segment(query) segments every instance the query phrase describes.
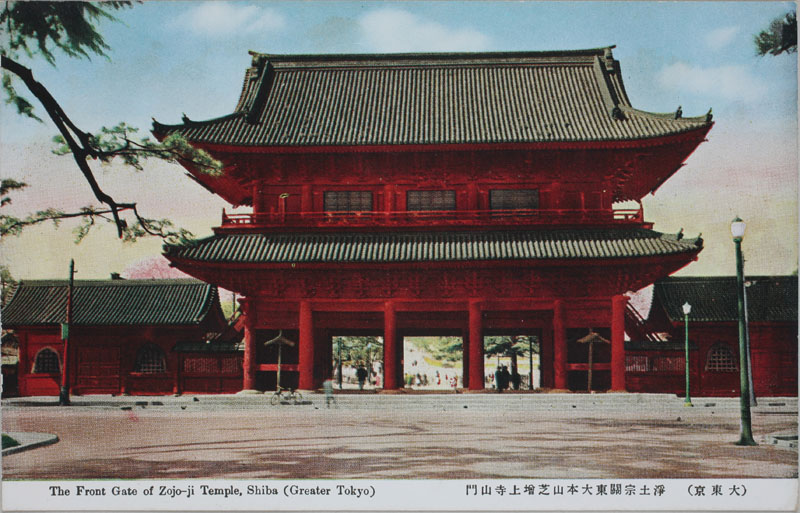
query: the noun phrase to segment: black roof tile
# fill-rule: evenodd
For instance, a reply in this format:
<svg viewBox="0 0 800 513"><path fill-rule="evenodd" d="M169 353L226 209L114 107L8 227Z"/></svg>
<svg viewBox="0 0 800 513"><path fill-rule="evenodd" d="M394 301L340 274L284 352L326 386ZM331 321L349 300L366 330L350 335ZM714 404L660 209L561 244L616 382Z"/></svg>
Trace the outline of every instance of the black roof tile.
<svg viewBox="0 0 800 513"><path fill-rule="evenodd" d="M220 234L183 246L165 246L166 257L208 262L274 263L327 262L394 263L432 261L523 260L579 258L592 259L651 256L698 252L702 247L702 239L678 239L674 236L640 228L629 229L588 229L574 230L427 232L337 233L286 233Z"/></svg>
<svg viewBox="0 0 800 513"><path fill-rule="evenodd" d="M74 287L72 325L198 325L210 314L218 315L221 323L222 316L216 287L200 281L191 279L172 279L168 280L75 280ZM32 325L51 325L66 322L68 280L26 280L20 282L14 295L2 312L3 328Z"/></svg>
<svg viewBox="0 0 800 513"><path fill-rule="evenodd" d="M710 117L677 118L674 113L663 115L647 113L633 108L625 92L617 61L612 58L610 47L587 50L548 52L363 55L277 55L253 53L253 67L248 69L236 109L231 115L200 122L184 119L184 124L171 126L153 122L157 136L179 131L191 141L250 146L328 146L487 143L572 142L627 140L660 137L710 126Z"/></svg>
<svg viewBox="0 0 800 513"><path fill-rule="evenodd" d="M673 277L656 282L654 290L654 303L650 314L660 304L671 321L677 322L683 321L682 305L687 302L691 305L690 322L725 322L738 320L738 299L735 275L722 277ZM764 322L774 321L798 322L798 276L753 276L745 279L751 285L747 287L748 322Z"/></svg>

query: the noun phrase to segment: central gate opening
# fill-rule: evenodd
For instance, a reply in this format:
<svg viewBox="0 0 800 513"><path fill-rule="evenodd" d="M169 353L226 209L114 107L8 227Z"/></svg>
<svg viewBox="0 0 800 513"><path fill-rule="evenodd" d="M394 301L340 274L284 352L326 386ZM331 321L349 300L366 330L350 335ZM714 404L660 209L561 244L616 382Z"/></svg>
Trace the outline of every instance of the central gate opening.
<svg viewBox="0 0 800 513"><path fill-rule="evenodd" d="M541 387L541 335L528 333L529 334L492 334L484 337L484 348L485 360L484 364L485 384L486 388L497 390L499 385L508 390L534 390Z"/></svg>
<svg viewBox="0 0 800 513"><path fill-rule="evenodd" d="M404 387L423 390L445 390L464 386L463 379L463 339L459 336L407 336L403 338L404 356Z"/></svg>
<svg viewBox="0 0 800 513"><path fill-rule="evenodd" d="M339 389L364 390L372 390L383 387L383 336L369 335L336 334L331 337L331 359L333 366L331 374L335 387Z"/></svg>

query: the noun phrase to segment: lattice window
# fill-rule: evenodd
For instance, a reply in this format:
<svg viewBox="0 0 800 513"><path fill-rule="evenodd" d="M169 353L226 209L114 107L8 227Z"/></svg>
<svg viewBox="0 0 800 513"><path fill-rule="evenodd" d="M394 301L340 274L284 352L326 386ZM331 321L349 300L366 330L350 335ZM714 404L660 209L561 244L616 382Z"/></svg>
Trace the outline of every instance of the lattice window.
<svg viewBox="0 0 800 513"><path fill-rule="evenodd" d="M221 373L226 374L234 374L239 373L242 369L242 358L238 356L229 356L221 359L220 363L221 369Z"/></svg>
<svg viewBox="0 0 800 513"><path fill-rule="evenodd" d="M649 361L648 356L644 355L637 355L628 354L626 357L626 372L648 372Z"/></svg>
<svg viewBox="0 0 800 513"><path fill-rule="evenodd" d="M331 211L358 212L367 212L373 210L373 203L372 192L368 191L326 191L324 194L324 211Z"/></svg>
<svg viewBox="0 0 800 513"><path fill-rule="evenodd" d="M217 374L217 360L213 357L188 357L184 359L183 366L183 371L188 373L211 374Z"/></svg>
<svg viewBox="0 0 800 513"><path fill-rule="evenodd" d="M164 352L160 347L152 344L149 344L141 348L137 356L134 372L149 374L160 373L166 372L166 364Z"/></svg>
<svg viewBox="0 0 800 513"><path fill-rule="evenodd" d="M707 355L705 370L712 372L734 372L738 370L737 359L728 345L720 343L712 346Z"/></svg>
<svg viewBox="0 0 800 513"><path fill-rule="evenodd" d="M685 359L683 356L677 357L658 356L651 359L651 372L668 372L685 371Z"/></svg>
<svg viewBox="0 0 800 513"><path fill-rule="evenodd" d="M511 210L534 209L539 208L539 191L534 189L524 189L518 190L502 189L490 190L490 209L495 210Z"/></svg>
<svg viewBox="0 0 800 513"><path fill-rule="evenodd" d="M421 191L407 191L407 211L436 211L455 210L456 206L456 196L454 190L425 190Z"/></svg>
<svg viewBox="0 0 800 513"><path fill-rule="evenodd" d="M33 373L50 374L56 374L60 373L60 364L58 355L53 349L45 348L37 353L34 364Z"/></svg>

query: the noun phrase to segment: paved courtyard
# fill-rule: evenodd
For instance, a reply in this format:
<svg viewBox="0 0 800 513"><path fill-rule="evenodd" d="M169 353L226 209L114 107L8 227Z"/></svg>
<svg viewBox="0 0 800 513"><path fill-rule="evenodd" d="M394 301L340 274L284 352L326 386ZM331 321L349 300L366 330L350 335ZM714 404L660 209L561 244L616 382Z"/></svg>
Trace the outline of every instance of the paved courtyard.
<svg viewBox="0 0 800 513"><path fill-rule="evenodd" d="M281 478L400 478L404 479L521 478L789 478L798 476L797 449L770 445L772 435L797 435L797 399L762 399L753 412L753 429L758 447L738 447L739 412L737 399L701 398L690 409L676 396L648 394L390 394L337 394L338 408L326 409L323 395L310 394L308 404L269 406L269 396L100 397L75 399L71 408L52 406L52 398L3 401L3 431L55 433L59 443L3 457L4 479Z"/></svg>

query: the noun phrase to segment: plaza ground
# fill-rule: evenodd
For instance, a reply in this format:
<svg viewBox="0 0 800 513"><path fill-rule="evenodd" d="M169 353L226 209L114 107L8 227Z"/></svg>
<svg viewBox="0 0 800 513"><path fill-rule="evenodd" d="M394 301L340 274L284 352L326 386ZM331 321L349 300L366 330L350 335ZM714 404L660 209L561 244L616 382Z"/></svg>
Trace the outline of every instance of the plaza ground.
<svg viewBox="0 0 800 513"><path fill-rule="evenodd" d="M797 478L798 470L797 449L770 444L774 435L797 435L797 398L764 398L753 410L753 431L758 447L737 447L740 414L738 398L698 398L693 408L683 407L683 398L657 394L553 394L511 393L457 394L427 393L383 394L336 393L338 407L327 409L322 394L309 394L306 404L269 406L269 395L243 396L125 397L74 397L72 407L55 407L53 398L21 398L3 401L3 431L56 433L59 443L3 457L3 479L56 479L227 478L231 479L348 478L455 479L478 478Z"/></svg>

